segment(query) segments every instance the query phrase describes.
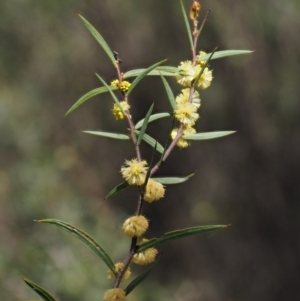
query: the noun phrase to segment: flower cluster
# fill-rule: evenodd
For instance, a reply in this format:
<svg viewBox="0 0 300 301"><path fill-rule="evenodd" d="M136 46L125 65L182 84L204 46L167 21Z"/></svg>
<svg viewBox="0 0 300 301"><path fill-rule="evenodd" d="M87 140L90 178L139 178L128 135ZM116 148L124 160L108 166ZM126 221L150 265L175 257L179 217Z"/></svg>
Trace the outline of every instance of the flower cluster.
<svg viewBox="0 0 300 301"><path fill-rule="evenodd" d="M104 301L125 301L126 299L126 295L124 290L120 288L112 288L114 289L107 290L104 295L103 300Z"/></svg>
<svg viewBox="0 0 300 301"><path fill-rule="evenodd" d="M163 185L160 183L152 179L148 179L148 180L144 195L144 200L149 203L151 203L154 201L156 201L164 197L165 190Z"/></svg>
<svg viewBox="0 0 300 301"><path fill-rule="evenodd" d="M197 87L204 90L210 86L213 78L212 75L212 71L206 66L206 60L201 59L207 54L201 50L196 58L195 64L191 61L185 61L180 63L176 77L178 83L186 88L181 90L181 93L175 98L176 106L174 113L175 118L182 124L182 132L180 132L180 138L177 138L178 134L178 128L173 129L171 133L171 138L173 139L178 139L176 144L179 148L187 148L190 144L188 140L184 139L184 135L196 134L196 131L193 127L199 118L199 113L197 112L201 105L201 101L199 93L194 89Z"/></svg>
<svg viewBox="0 0 300 301"><path fill-rule="evenodd" d="M132 262L139 265L146 265L151 263L154 262L156 257L158 253L157 249L153 247L151 247L141 252L136 253L133 257ZM140 245L144 244L145 243L150 240L144 238L144 239L141 240Z"/></svg>
<svg viewBox="0 0 300 301"><path fill-rule="evenodd" d="M116 79L111 82L111 86L117 87L123 92L129 91L128 90L130 87L131 85L132 84L127 81L123 81L121 82L117 79Z"/></svg>
<svg viewBox="0 0 300 301"><path fill-rule="evenodd" d="M200 57L205 55L204 52L199 52L199 54L197 57L197 61L195 65L192 61L187 61L181 62L179 66L178 67L178 72L176 76L177 82L181 85L185 87L191 87L192 85L199 75L202 71L202 73L196 84L196 86L202 89L205 89L209 87L212 81L212 71L207 67L206 67L202 70L204 66L205 62L206 61L199 61Z"/></svg>
<svg viewBox="0 0 300 301"><path fill-rule="evenodd" d="M128 110L129 110L130 106L126 101L122 101L120 102L120 106L116 103L114 105L112 111L114 116L116 120L121 120L125 118L124 112ZM121 106L121 108L119 107ZM122 108L122 110L120 109ZM123 112L121 111L123 110Z"/></svg>
<svg viewBox="0 0 300 301"><path fill-rule="evenodd" d="M143 185L146 177L147 169L148 171L147 163L145 160L141 161L136 160L138 159L133 159L131 160L125 160L125 164L121 167L121 173L123 177L127 182L130 185L134 185L139 186Z"/></svg>
<svg viewBox="0 0 300 301"><path fill-rule="evenodd" d="M126 235L132 238L133 237L139 237L143 235L147 230L149 226L149 222L148 221L144 216L140 215L136 216L133 216L127 219L123 224L123 230Z"/></svg>

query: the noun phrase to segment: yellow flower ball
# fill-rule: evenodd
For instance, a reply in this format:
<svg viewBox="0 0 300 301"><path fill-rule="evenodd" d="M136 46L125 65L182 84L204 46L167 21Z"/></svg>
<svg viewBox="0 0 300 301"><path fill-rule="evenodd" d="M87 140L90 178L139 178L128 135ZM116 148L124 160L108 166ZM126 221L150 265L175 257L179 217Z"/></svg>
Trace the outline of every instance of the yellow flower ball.
<svg viewBox="0 0 300 301"><path fill-rule="evenodd" d="M125 116L121 110L120 107L121 106L124 112L127 111L130 107L130 105L125 101L121 101L120 104L120 106L117 104L115 102L112 110L114 116L116 120L121 120L125 118Z"/></svg>
<svg viewBox="0 0 300 301"><path fill-rule="evenodd" d="M119 288L112 288L114 289L107 290L104 295L103 300L104 301L125 301L126 299L126 295L124 290Z"/></svg>
<svg viewBox="0 0 300 301"><path fill-rule="evenodd" d="M139 162L136 158L131 160L125 160L125 164L121 167L121 173L123 177L128 183L129 185L133 185L140 186L144 183L148 168L147 166L147 162L143 160Z"/></svg>
<svg viewBox="0 0 300 301"><path fill-rule="evenodd" d="M123 224L122 228L125 234L130 237L139 237L144 234L147 230L149 226L148 220L143 216L141 215L137 216L133 216L127 219Z"/></svg>
<svg viewBox="0 0 300 301"><path fill-rule="evenodd" d="M111 86L118 87L120 82L118 81L120 80L116 79L111 82Z"/></svg>
<svg viewBox="0 0 300 301"><path fill-rule="evenodd" d="M177 105L180 105L189 102L189 100L191 89L189 88L188 88L181 90L181 93L177 96L175 100ZM193 95L192 96L192 101L191 103L198 109L200 108L201 102L199 94L197 91L194 91Z"/></svg>
<svg viewBox="0 0 300 301"><path fill-rule="evenodd" d="M199 65L193 65L193 62L191 61L184 61L183 63L182 61L178 67L178 72L176 76L177 82L181 85L185 87L190 87L192 82L196 77L199 73L201 69Z"/></svg>
<svg viewBox="0 0 300 301"><path fill-rule="evenodd" d="M154 262L156 257L158 253L157 249L153 248L155 247L151 247L141 252L136 253L133 257L132 262L139 265L146 265L151 263ZM148 241L148 239L143 239L140 244L140 245Z"/></svg>
<svg viewBox="0 0 300 301"><path fill-rule="evenodd" d="M163 185L155 180L149 179L148 180L146 188L144 195L144 200L148 202L149 203L153 203L151 202L156 201L164 197L165 190Z"/></svg>
<svg viewBox="0 0 300 301"><path fill-rule="evenodd" d="M197 85L199 88L204 89L208 88L211 84L213 78L212 75L212 71L210 70L206 67L204 70L197 83Z"/></svg>
<svg viewBox="0 0 300 301"><path fill-rule="evenodd" d="M194 104L190 103L184 103L182 104L178 104L176 110L174 111L175 115L175 118L181 123L187 127L192 127L195 123L199 117L199 115L197 112L196 114L197 108Z"/></svg>
<svg viewBox="0 0 300 301"><path fill-rule="evenodd" d="M121 91L125 92L128 91L129 87L130 88L131 85L132 84L127 81L122 81L119 87Z"/></svg>
<svg viewBox="0 0 300 301"><path fill-rule="evenodd" d="M203 51L199 51L199 55L197 55L197 65L198 63L201 67L205 65L206 64L206 60L201 60L201 57L205 56L207 53Z"/></svg>

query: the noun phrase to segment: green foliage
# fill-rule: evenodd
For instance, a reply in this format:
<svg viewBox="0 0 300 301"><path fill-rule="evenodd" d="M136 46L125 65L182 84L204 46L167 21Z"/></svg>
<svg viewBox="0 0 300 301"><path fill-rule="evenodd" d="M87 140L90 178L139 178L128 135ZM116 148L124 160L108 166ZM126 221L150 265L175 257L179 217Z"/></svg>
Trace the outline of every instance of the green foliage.
<svg viewBox="0 0 300 301"><path fill-rule="evenodd" d="M106 195L105 199L108 199L120 192L121 190L125 189L128 185L128 183L126 181L121 183L115 187Z"/></svg>
<svg viewBox="0 0 300 301"><path fill-rule="evenodd" d="M102 260L113 273L115 272L114 264L112 260L105 250L100 246L98 242L85 232L74 226L63 221L54 219L46 219L42 220L38 220L37 222L42 223L46 223L55 225L64 230L70 233L78 238L96 253Z"/></svg>
<svg viewBox="0 0 300 301"><path fill-rule="evenodd" d="M106 88L108 87L101 87L92 90L83 95L71 108L67 111L66 116L68 115L77 109L80 105L84 104L87 100L98 95L110 91ZM110 87L110 89L113 91L118 89L115 87Z"/></svg>
<svg viewBox="0 0 300 301"><path fill-rule="evenodd" d="M83 133L85 133L98 136L106 137L114 139L123 140L130 140L129 136L127 135L122 134L118 133L113 133L101 131L83 131Z"/></svg>
<svg viewBox="0 0 300 301"><path fill-rule="evenodd" d="M184 135L183 138L187 140L196 140L194 141L202 140L206 140L218 138L233 134L237 131L219 131L217 132L200 133L194 134Z"/></svg>
<svg viewBox="0 0 300 301"><path fill-rule="evenodd" d="M162 145L156 140L149 135L145 133L144 134L142 139L153 148L162 154L164 151L164 149ZM140 131L136 130L135 129L135 133L138 135L140 135Z"/></svg>
<svg viewBox="0 0 300 301"><path fill-rule="evenodd" d="M79 15L80 18L84 24L100 45L103 49L111 61L114 66L116 66L116 60L112 51L104 39L96 29L86 20L83 16Z"/></svg>
<svg viewBox="0 0 300 301"><path fill-rule="evenodd" d="M155 267L159 260L159 257L158 257L155 262L155 263L150 266L150 268L149 268L142 273L142 274L137 277L131 282L130 283L125 289L125 292L127 296L131 291L133 291L135 287L136 287L143 281L147 278L154 267Z"/></svg>
<svg viewBox="0 0 300 301"><path fill-rule="evenodd" d="M228 227L228 225L212 225L208 226L200 226L192 227L184 229L177 230L165 233L162 237L150 239L149 241L140 245L138 251L141 252L148 249L148 248L153 247L159 244L169 241L182 238L188 236L194 235L206 232L224 228Z"/></svg>
<svg viewBox="0 0 300 301"><path fill-rule="evenodd" d="M149 117L148 123L149 123L158 119L166 117L168 117L171 115L168 113L156 113L158 114L154 114ZM140 120L137 124L136 122L135 129L137 130L143 126L145 119Z"/></svg>
<svg viewBox="0 0 300 301"><path fill-rule="evenodd" d="M153 70L166 61L167 60L163 60L159 62L154 64L141 72L135 79L132 83L128 91L127 90L127 95L128 97L131 92L139 82Z"/></svg>
<svg viewBox="0 0 300 301"><path fill-rule="evenodd" d="M166 177L154 178L152 179L160 183L165 185L169 185L180 184L185 182L190 179L190 178L194 176L194 173L186 177Z"/></svg>
<svg viewBox="0 0 300 301"><path fill-rule="evenodd" d="M33 282L28 279L24 278L23 277L24 282L30 287L40 296L41 296L44 301L56 301L45 289Z"/></svg>
<svg viewBox="0 0 300 301"><path fill-rule="evenodd" d="M144 119L144 121L138 135L137 144L139 145L142 140L145 133L146 129L148 125L149 120L153 110L154 106L154 104L152 104L147 113Z"/></svg>

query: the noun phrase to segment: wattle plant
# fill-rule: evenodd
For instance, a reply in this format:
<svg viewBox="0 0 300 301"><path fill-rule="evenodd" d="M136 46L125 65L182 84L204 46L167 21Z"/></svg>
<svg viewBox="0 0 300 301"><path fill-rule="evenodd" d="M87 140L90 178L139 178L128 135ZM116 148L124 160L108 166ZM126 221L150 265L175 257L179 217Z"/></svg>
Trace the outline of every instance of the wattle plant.
<svg viewBox="0 0 300 301"><path fill-rule="evenodd" d="M124 72L121 68L121 60L117 52L112 51L100 33L83 17L79 15L82 22L104 50L116 70L116 77L108 84L100 75L96 74L101 86L83 95L69 110L66 115L70 114L93 97L100 94L109 93L112 99L112 118L124 123L124 133L114 133L102 131L85 131L85 133L115 139L126 140L133 145L133 156L129 159L125 159L120 171L123 181L106 195L106 200L132 185L136 190L137 198L136 205L131 216L126 219L120 228L128 238L129 252L116 262L111 257L97 241L84 231L63 221L54 219L43 219L36 222L55 225L77 237L98 255L108 268L108 278L112 283L111 289L106 291L103 298L104 301L124 301L127 297L148 275L158 261L159 255L159 245L166 242L188 236L224 228L229 225L202 225L168 232L158 238L147 238L147 230L152 220L147 220L144 204L156 202L167 196L166 186L182 183L192 178L193 174L182 177L155 177L156 173L171 154L175 147L184 148L190 147L192 142L223 137L234 133L236 131L197 132L195 126L199 118L199 110L201 106L200 91L211 87L213 80L213 73L209 65L211 60L230 56L252 53L247 50L231 50L219 51L215 49L209 53L197 50L197 42L208 16L208 12L200 24L198 20L201 7L199 1L193 1L188 16L181 1L181 8L191 50L191 59L185 58L176 66L166 66L167 61L163 60L144 69L129 70ZM145 80L148 76L158 76L162 80L170 106L170 112L161 112L153 114L154 104L152 104L144 118L137 122L131 112L131 108L137 104L130 94L138 85L141 80ZM161 118L170 118L170 130L163 144L159 143L155 137L151 137L147 132L147 124ZM56 301L44 288L25 278L25 282L39 294L41 298L47 301ZM133 276L130 268L134 265L151 265L142 273L125 286L120 284ZM141 143L147 143L154 149L151 158L145 158L140 149ZM180 91L174 94L166 78L177 81Z"/></svg>

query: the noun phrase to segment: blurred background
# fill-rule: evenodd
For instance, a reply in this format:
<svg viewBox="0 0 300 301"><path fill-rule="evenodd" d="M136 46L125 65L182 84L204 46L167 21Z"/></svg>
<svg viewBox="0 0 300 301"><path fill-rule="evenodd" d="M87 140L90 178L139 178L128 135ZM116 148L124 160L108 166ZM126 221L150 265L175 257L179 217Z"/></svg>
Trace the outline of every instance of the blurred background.
<svg viewBox="0 0 300 301"><path fill-rule="evenodd" d="M93 252L73 236L53 226L35 223L34 219L51 218L62 219L81 228L97 239L116 261L120 261L129 247L129 240L119 231L124 219L134 212L137 192L131 188L108 200L104 200L106 193L122 181L119 170L125 158L130 159L135 155L131 144L83 134L80 130L124 131L125 123L115 121L110 112L113 103L108 95L96 96L66 118L65 113L79 97L100 85L93 72L99 72L108 82L115 78L115 71L103 51L77 17L79 12L99 30L113 50L119 51L124 71L146 67L165 58L169 58L167 65L177 66L179 62L190 58L189 46L178 0L109 1L80 0L1 0L0 5L0 287L1 300L18 301L39 298L22 280L24 276L43 286L60 301L101 300L103 292L112 286L106 278L106 267ZM202 103L197 131L237 130L236 134L222 139L195 143L188 150L175 150L159 172L160 176L183 176L197 172L191 180L179 186L168 186L165 198L161 201L145 207L145 215L152 221L148 236L159 236L168 231L191 226L211 224L233 224L229 228L180 240L161 246L162 257L147 281L143 282L128 298L133 301L184 301L253 301L300 300L300 247L299 242L300 178L300 84L299 0L230 1L202 1L201 19L209 8L211 13L199 41L199 50L250 49L256 51L250 55L211 61L214 78L212 86L201 93ZM146 78L132 93L133 118L136 122L146 113L151 103L155 101L155 112L171 111L160 78ZM166 118L150 125L149 132L163 144L172 120ZM181 90L174 80L168 79L176 94ZM145 158L149 158L151 150L146 144L142 149ZM192 1L183 0L187 10ZM145 270L134 268L135 276Z"/></svg>

